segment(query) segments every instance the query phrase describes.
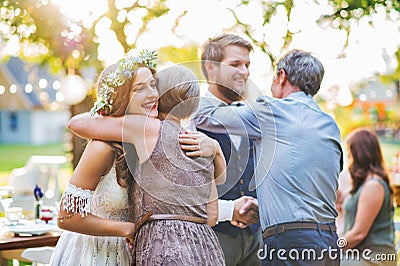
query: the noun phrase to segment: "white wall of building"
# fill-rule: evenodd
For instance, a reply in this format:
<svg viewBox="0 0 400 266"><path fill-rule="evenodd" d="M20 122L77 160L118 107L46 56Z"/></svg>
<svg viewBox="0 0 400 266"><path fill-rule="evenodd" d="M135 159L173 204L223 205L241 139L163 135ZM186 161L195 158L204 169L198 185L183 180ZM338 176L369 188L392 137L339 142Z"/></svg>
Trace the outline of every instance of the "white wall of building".
<svg viewBox="0 0 400 266"><path fill-rule="evenodd" d="M31 117L30 121L31 127L30 126L31 132L30 136L31 144L35 145L44 144L56 143L62 141L66 127L70 117L69 111L57 111L59 112L51 111L53 112L39 110L31 112Z"/></svg>

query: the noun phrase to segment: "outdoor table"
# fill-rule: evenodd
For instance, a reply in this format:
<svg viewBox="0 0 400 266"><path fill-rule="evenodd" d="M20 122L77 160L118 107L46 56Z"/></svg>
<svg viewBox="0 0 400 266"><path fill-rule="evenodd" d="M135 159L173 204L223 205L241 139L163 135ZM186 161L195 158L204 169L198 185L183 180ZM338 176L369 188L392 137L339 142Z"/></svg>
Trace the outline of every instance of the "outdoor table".
<svg viewBox="0 0 400 266"><path fill-rule="evenodd" d="M41 235L15 234L12 232L7 232L0 236L0 266L8 265L8 259L17 259L23 261L27 261L19 256L26 248L40 247L49 246L55 246L62 232L61 230L51 230Z"/></svg>
<svg viewBox="0 0 400 266"><path fill-rule="evenodd" d="M23 236L15 235L14 237L6 238L0 238L0 251L8 250L21 249L36 247L49 246L55 246L61 234L61 231L51 231L42 235L34 236Z"/></svg>

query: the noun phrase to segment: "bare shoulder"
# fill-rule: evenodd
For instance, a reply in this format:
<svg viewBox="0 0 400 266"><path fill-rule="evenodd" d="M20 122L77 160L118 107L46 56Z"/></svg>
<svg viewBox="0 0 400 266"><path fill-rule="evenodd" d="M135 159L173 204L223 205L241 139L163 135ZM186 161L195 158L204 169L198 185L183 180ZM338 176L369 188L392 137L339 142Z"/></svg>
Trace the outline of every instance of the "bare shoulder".
<svg viewBox="0 0 400 266"><path fill-rule="evenodd" d="M92 140L88 142L88 143L81 158L82 163L80 162L79 164L90 162L91 164L98 165L111 164L114 159L114 151L112 147L106 142L98 140Z"/></svg>
<svg viewBox="0 0 400 266"><path fill-rule="evenodd" d="M104 174L108 172L113 163L114 159L114 152L111 146L105 142L96 140L91 140L87 145L79 161L77 166L74 171L71 178L70 183L83 188L94 190L96 187L100 179Z"/></svg>
<svg viewBox="0 0 400 266"><path fill-rule="evenodd" d="M378 176L374 176L365 181L364 187L362 192L368 194L369 196L373 195L377 196L376 195L384 194L384 186L381 181L384 180L380 177Z"/></svg>
<svg viewBox="0 0 400 266"><path fill-rule="evenodd" d="M372 184L376 185L383 186L382 181L383 181L385 180L381 177L377 175L371 175L371 177L370 175L366 181L365 180L365 185L369 184L370 185L374 185Z"/></svg>

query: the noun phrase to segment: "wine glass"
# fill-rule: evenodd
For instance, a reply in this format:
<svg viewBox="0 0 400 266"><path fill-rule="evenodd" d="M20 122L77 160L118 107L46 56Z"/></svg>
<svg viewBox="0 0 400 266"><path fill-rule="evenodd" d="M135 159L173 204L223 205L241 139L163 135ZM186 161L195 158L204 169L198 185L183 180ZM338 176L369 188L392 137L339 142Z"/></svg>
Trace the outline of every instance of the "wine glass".
<svg viewBox="0 0 400 266"><path fill-rule="evenodd" d="M12 186L0 186L0 202L3 208L5 213L5 217L8 222L7 212L10 206L13 201L12 196L13 198L14 192L14 187Z"/></svg>

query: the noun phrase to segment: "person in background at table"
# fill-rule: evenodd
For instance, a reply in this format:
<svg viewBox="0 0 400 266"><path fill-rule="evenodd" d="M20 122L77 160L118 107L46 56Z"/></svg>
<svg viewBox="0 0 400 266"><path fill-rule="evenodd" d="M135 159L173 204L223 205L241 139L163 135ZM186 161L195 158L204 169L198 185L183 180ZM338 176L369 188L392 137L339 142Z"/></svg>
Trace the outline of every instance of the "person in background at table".
<svg viewBox="0 0 400 266"><path fill-rule="evenodd" d="M149 114L136 115L130 109L123 118L104 116L98 116L90 117L87 113L72 117L68 127L75 133L83 137L108 140L121 141L134 144L136 148L139 160L139 166L135 174L134 191L134 207L135 221L144 216L146 212L154 212L147 223L143 225L135 238L134 247L135 261L136 265L225 265L223 253L215 234L207 223L208 207L213 182L225 182L225 161L220 147L216 141L212 140L214 152L208 156L198 151L198 146L203 144L198 142L192 143L191 135L201 134L195 132L182 136L186 131L180 124L197 109L200 89L197 77L186 67L175 65L160 71L157 76L160 98L157 104L158 93L155 86L152 91L155 97L139 102L131 102L132 108L145 109ZM138 94L146 95L147 91L142 85L143 81L133 88ZM185 144L185 137L190 141L185 146L186 152L181 150L180 141ZM153 78L149 70L142 68L146 73L147 80ZM187 153L197 156L193 158L187 157ZM158 114L157 105L159 109L161 120L157 118ZM113 108L120 108L117 104L113 103ZM129 154L125 155L129 162Z"/></svg>
<svg viewBox="0 0 400 266"><path fill-rule="evenodd" d="M259 254L263 265L340 265L335 219L337 214L335 206L339 174L342 169L342 153L339 128L331 116L322 111L312 97L319 91L324 74L323 64L309 52L296 49L284 53L277 61L271 88L273 98L266 96L259 97L256 103L235 107L227 106L203 105L201 113L197 113L196 122L198 128L215 132L243 135L253 139L256 147L256 165L255 169L256 187L261 226L263 230L264 246ZM314 250L319 259L302 255L305 248ZM322 251L331 250L331 254ZM276 252L281 249L285 252Z"/></svg>
<svg viewBox="0 0 400 266"><path fill-rule="evenodd" d="M260 263L257 253L262 246L261 228L259 223L258 206L255 189L251 190L250 185L254 172L254 153L253 140L246 137L231 134L227 132L222 134L213 132L213 127L207 127L198 130L217 140L220 144L227 162L227 181L222 185L217 186L219 198L219 223L213 228L217 235L225 255L226 265L259 265ZM249 55L252 50L252 45L240 36L232 34L222 34L208 40L202 47L201 64L203 73L208 83L208 91L201 99L198 112L202 112L202 107L207 105L220 106L228 106L234 102L237 106L241 105L242 97L247 88L250 60Z"/></svg>
<svg viewBox="0 0 400 266"><path fill-rule="evenodd" d="M376 134L366 129L356 129L349 134L346 141L347 145L349 160L348 168L352 179L352 187L349 195L344 203L345 231L344 231L342 247L345 251L348 249L358 249L360 256L360 260L350 257L342 256L342 265L396 265L396 252L394 246L394 225L393 221L394 209L392 199L392 191L387 173L384 167L384 163L379 142Z"/></svg>

